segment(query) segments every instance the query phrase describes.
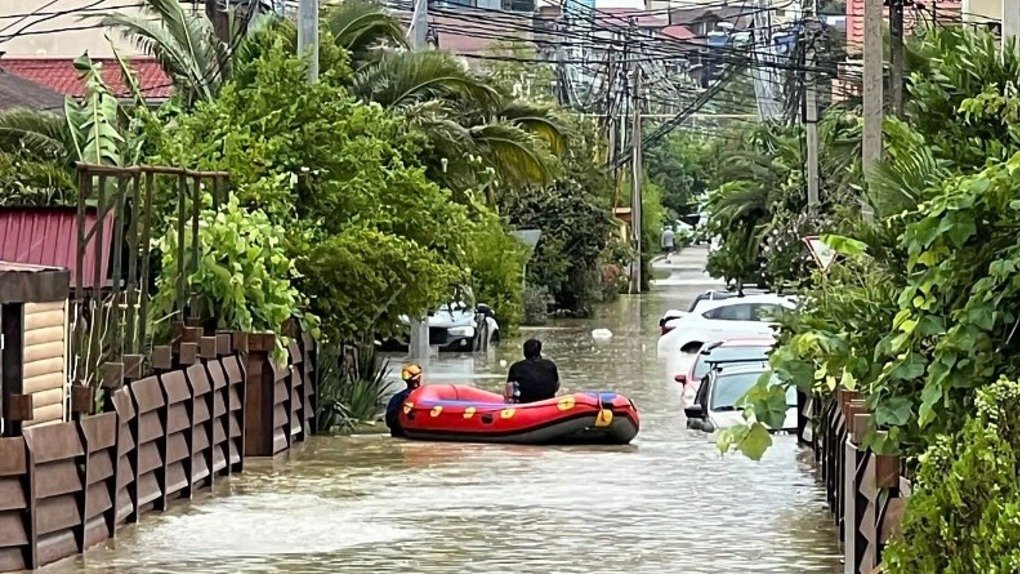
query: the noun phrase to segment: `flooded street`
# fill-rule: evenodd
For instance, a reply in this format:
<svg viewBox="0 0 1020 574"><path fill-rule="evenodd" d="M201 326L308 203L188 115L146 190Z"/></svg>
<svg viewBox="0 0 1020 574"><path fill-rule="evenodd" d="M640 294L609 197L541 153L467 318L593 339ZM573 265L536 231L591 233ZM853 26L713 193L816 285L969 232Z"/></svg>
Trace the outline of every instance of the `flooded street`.
<svg viewBox="0 0 1020 574"><path fill-rule="evenodd" d="M430 573L490 572L631 572L635 573L834 572L841 570L835 534L808 461L809 454L796 446L793 436L783 436L760 463L735 456L720 457L711 435L685 429L678 390L670 369L655 357L658 316L668 307L685 308L690 295L704 288L681 281L641 297L625 297L603 309L595 320L553 321L548 328L526 329L487 356L434 356L426 369L426 381L460 381L500 391L506 370L499 362L519 359L521 338L534 336L543 340L545 354L557 362L566 390L617 390L631 397L641 411L641 433L628 447L534 447L397 441L384 436L318 437L275 461L250 460L243 475L220 481L213 492L163 514L153 514L80 557L42 569L46 572L418 572ZM592 341L590 331L604 326L615 334L610 341Z"/></svg>

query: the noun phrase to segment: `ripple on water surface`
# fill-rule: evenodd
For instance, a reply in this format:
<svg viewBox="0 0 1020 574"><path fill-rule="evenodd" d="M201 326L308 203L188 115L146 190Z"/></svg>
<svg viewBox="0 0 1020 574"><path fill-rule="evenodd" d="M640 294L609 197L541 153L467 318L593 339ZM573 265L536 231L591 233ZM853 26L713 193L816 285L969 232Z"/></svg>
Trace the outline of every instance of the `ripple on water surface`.
<svg viewBox="0 0 1020 574"><path fill-rule="evenodd" d="M673 370L654 356L657 320L662 310L682 303L683 294L625 298L605 309L598 320L558 322L556 328L522 332L542 338L547 354L557 361L567 390L615 388L632 397L642 413L642 430L633 444L625 447L541 447L405 442L378 436L316 437L280 461L250 461L243 475L220 481L215 492L161 514L147 514L140 523L81 557L53 566L50 571L157 572L503 572L766 573L835 572L840 570L835 534L806 454L787 436L776 437L776 446L759 462L718 454L711 436L685 429ZM465 381L496 390L505 371L498 362L517 359L519 341L509 341L486 357L455 356L434 358L426 371L429 381ZM592 341L590 331L605 326L615 334L611 341Z"/></svg>

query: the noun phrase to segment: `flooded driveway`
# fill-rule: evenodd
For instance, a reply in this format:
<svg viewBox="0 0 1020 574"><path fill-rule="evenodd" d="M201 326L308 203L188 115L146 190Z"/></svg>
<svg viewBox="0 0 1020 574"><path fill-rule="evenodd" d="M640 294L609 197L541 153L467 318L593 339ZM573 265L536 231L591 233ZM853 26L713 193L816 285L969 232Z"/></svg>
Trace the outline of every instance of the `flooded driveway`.
<svg viewBox="0 0 1020 574"><path fill-rule="evenodd" d="M80 557L45 568L43 572L420 572L424 573L499 572L548 573L629 572L633 573L838 572L840 557L832 527L806 453L788 436L777 437L777 445L758 463L735 456L721 458L710 435L685 429L679 395L670 369L655 358L656 321L666 307L683 307L697 287L680 283L641 297L626 297L604 309L596 320L554 322L549 328L528 329L486 356L434 356L426 370L426 381L462 381L499 391L506 371L499 362L517 360L521 337L542 338L546 354L557 362L567 390L614 389L629 395L641 410L642 429L634 443L626 447L538 447L407 442L380 436L318 437L276 461L250 461L243 475L220 481L213 494L176 506L168 513L146 515L142 522ZM590 330L605 327L615 334L610 341L593 342Z"/></svg>

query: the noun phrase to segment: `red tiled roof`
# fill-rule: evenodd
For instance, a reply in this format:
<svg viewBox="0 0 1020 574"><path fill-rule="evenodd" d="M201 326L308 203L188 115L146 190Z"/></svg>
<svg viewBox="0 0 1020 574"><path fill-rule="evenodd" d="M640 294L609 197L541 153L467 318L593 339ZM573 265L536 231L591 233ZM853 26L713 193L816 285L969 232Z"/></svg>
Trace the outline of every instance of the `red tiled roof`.
<svg viewBox="0 0 1020 574"><path fill-rule="evenodd" d="M688 40L694 38L695 34L690 29L685 26L677 25L671 25L661 30L660 33L665 36L678 40Z"/></svg>
<svg viewBox="0 0 1020 574"><path fill-rule="evenodd" d="M77 233L76 208L0 208L0 260L17 263L66 268L70 270L70 280L72 287L77 286ZM106 286L113 232L114 219L112 211L106 217L102 226L103 231L100 284ZM82 267L83 287L94 287L95 260L97 232L87 241ZM86 214L86 236L96 228L96 212L91 208Z"/></svg>
<svg viewBox="0 0 1020 574"><path fill-rule="evenodd" d="M63 94L81 98L85 91L85 84L78 77L71 58L16 58L2 57L0 61L0 68L11 74L24 78ZM136 76L144 96L149 99L166 99L172 94L171 82L155 58L129 58L128 63ZM116 60L112 58L97 58L96 61L102 64L102 75L111 90L120 97L130 97L130 90L126 85Z"/></svg>

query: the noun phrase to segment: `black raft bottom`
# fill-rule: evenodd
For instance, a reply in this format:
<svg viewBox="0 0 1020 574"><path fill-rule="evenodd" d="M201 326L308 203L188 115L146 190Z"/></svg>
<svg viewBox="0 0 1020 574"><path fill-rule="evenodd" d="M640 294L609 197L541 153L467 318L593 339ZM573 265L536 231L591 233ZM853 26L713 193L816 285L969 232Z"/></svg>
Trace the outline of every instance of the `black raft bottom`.
<svg viewBox="0 0 1020 574"><path fill-rule="evenodd" d="M625 416L617 415L608 427L593 427L591 416L558 422L537 428L513 432L493 433L479 432L475 433L434 431L404 429L409 438L417 440L468 442L519 444L573 445L582 444L613 445L627 444L638 434L638 427L631 419Z"/></svg>

